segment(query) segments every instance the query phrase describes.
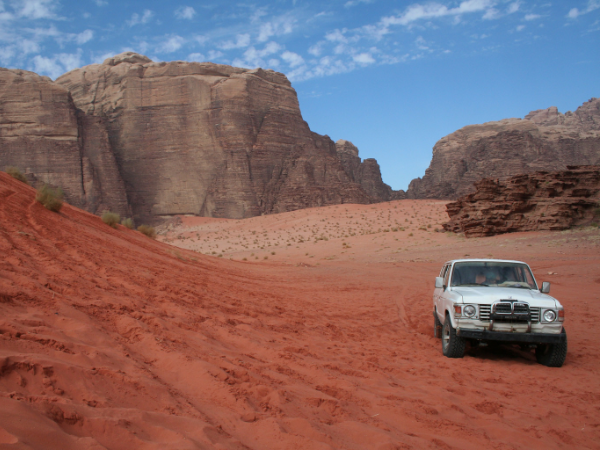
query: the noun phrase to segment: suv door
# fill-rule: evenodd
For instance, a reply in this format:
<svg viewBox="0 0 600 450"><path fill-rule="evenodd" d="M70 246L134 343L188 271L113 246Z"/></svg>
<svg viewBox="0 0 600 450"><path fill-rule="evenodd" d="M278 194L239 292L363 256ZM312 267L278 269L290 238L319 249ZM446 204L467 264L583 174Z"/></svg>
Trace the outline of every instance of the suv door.
<svg viewBox="0 0 600 450"><path fill-rule="evenodd" d="M433 297L434 303L436 310L439 310L440 308L441 297L443 293L443 288L435 288L434 291L434 295ZM444 285L447 286L448 278L450 270L450 266L449 264L445 264L440 272L440 277L444 278Z"/></svg>

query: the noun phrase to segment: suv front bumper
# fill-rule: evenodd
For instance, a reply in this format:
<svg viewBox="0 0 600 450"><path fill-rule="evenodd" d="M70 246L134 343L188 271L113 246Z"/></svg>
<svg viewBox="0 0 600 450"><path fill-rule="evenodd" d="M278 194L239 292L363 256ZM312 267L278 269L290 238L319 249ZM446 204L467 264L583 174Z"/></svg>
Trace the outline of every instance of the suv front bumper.
<svg viewBox="0 0 600 450"><path fill-rule="evenodd" d="M531 343L548 344L555 344L564 343L566 340L566 334L562 332L558 334L542 333L527 333L511 332L491 331L479 329L472 329L458 328L455 333L462 338L495 341Z"/></svg>

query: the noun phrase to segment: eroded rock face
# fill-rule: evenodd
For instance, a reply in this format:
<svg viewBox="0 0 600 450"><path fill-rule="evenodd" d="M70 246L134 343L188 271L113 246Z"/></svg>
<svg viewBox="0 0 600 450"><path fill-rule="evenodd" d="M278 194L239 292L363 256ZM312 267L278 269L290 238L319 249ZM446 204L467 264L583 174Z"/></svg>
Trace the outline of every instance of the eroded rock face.
<svg viewBox="0 0 600 450"><path fill-rule="evenodd" d="M510 119L465 127L443 138L434 145L432 161L423 178L414 179L410 184L407 193L408 198L455 198L474 191L473 183L485 177L497 177L501 180L513 175L543 170L548 171L565 170L568 165L600 165L600 99L593 98L573 112L559 113L556 107L531 112L523 119Z"/></svg>
<svg viewBox="0 0 600 450"><path fill-rule="evenodd" d="M475 182L476 192L460 198L446 206L450 221L442 226L446 231L464 232L466 237L479 237L519 231L554 230L562 230L600 220L600 166L570 166L567 171L539 172L515 176L503 181L488 178Z"/></svg>
<svg viewBox="0 0 600 450"><path fill-rule="evenodd" d="M242 218L315 206L345 203L367 203L384 200L370 195L344 171L333 142L327 137L311 132L301 115L295 90L284 75L270 70L250 70L209 63L189 63L185 62L155 63L143 56L132 53L125 53L108 59L102 64L91 65L72 71L57 79L56 83L70 91L76 106L86 114L102 120L106 125L109 140L127 189L128 198L136 216L143 219L178 214L192 214L217 217Z"/></svg>
<svg viewBox="0 0 600 450"><path fill-rule="evenodd" d="M393 191L389 185L385 184L382 180L380 167L376 160L372 158L368 158L362 161L358 155L359 153L358 148L349 141L340 139L336 143L336 148L337 154L347 175L354 181L359 184L371 197L380 201L387 201L401 199L405 198L405 192L401 190L397 191Z"/></svg>
<svg viewBox="0 0 600 450"><path fill-rule="evenodd" d="M60 187L64 190L69 203L95 213L100 213L106 209L125 215L130 213L123 183L110 148L107 133L100 119L85 116L77 110L67 89L52 82L49 78L21 70L0 69L0 171L9 166L16 166L32 180Z"/></svg>

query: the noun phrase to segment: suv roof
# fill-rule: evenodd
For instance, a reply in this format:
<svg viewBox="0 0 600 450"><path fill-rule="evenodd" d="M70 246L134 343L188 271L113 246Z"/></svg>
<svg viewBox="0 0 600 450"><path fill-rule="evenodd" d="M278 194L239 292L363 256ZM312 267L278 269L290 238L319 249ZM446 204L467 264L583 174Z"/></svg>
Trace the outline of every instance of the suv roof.
<svg viewBox="0 0 600 450"><path fill-rule="evenodd" d="M467 259L457 259L448 261L444 264L451 264L459 262L471 262L475 261L480 262L501 262L512 263L527 264L523 262L515 260L492 259L481 258L471 258Z"/></svg>

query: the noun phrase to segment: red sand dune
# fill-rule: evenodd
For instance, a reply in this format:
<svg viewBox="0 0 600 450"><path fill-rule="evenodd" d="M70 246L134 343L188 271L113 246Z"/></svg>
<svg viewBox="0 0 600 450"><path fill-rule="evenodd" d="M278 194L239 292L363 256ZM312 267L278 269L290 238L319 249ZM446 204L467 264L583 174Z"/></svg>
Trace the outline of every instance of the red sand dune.
<svg viewBox="0 0 600 450"><path fill-rule="evenodd" d="M204 245L202 251L212 253L218 241L223 259L157 242L123 227L111 229L97 217L67 205L56 215L34 201L35 191L0 172L0 449L423 449L598 449L600 426L600 232L596 228L564 233L522 233L473 240L431 231L444 215L442 202L404 201L368 206L344 205L237 221L185 220L162 238L181 246ZM537 365L532 354L504 347L472 349L462 360L445 359L432 332L431 299L434 278L445 260L466 255L522 259L530 262L539 280L551 280L553 293L566 307L569 353L562 369ZM388 226L412 221L412 231L382 231Z"/></svg>

